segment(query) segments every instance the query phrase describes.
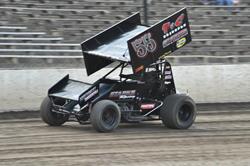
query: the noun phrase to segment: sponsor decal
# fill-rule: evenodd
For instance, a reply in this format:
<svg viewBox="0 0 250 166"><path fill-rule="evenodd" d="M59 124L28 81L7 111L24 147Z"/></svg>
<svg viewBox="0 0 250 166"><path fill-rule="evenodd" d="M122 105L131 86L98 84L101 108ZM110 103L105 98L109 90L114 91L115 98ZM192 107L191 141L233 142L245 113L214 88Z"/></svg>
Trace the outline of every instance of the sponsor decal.
<svg viewBox="0 0 250 166"><path fill-rule="evenodd" d="M167 80L172 79L172 75L165 75L165 79Z"/></svg>
<svg viewBox="0 0 250 166"><path fill-rule="evenodd" d="M159 58L161 59L165 59L168 55L172 53L172 51L169 51L165 53Z"/></svg>
<svg viewBox="0 0 250 166"><path fill-rule="evenodd" d="M134 96L132 96L122 95L118 98L121 99L132 99L136 97Z"/></svg>
<svg viewBox="0 0 250 166"><path fill-rule="evenodd" d="M186 38L184 37L182 38L176 42L176 47L179 48L184 46L186 42Z"/></svg>
<svg viewBox="0 0 250 166"><path fill-rule="evenodd" d="M175 22L175 26L178 27L182 25L185 17L186 16L182 13L176 20Z"/></svg>
<svg viewBox="0 0 250 166"><path fill-rule="evenodd" d="M151 33L147 33L145 34L141 37L137 39L135 39L132 43L131 41L132 46L136 53L136 54L139 58L143 58L147 56L149 52L150 53L151 53L155 51L157 46L156 42L152 37Z"/></svg>
<svg viewBox="0 0 250 166"><path fill-rule="evenodd" d="M165 71L165 75L173 74L171 72L171 71Z"/></svg>
<svg viewBox="0 0 250 166"><path fill-rule="evenodd" d="M141 104L141 109L146 110L155 108L155 104Z"/></svg>
<svg viewBox="0 0 250 166"><path fill-rule="evenodd" d="M164 34L163 37L164 39L168 37L169 37L182 29L184 29L186 26L186 24L183 24L185 16L186 15L182 13L175 21L176 22L168 22L163 24L162 26L162 30Z"/></svg>
<svg viewBox="0 0 250 166"><path fill-rule="evenodd" d="M109 98L113 98L126 99L131 99L135 97L136 91L137 90L129 90L125 91L114 91L110 93Z"/></svg>
<svg viewBox="0 0 250 166"><path fill-rule="evenodd" d="M80 100L83 101L81 100L87 101L88 100L97 94L98 94L98 90L95 86L94 88L85 93L83 96L81 96Z"/></svg>
<svg viewBox="0 0 250 166"><path fill-rule="evenodd" d="M183 29L170 37L164 40L163 40L162 44L163 48L164 48L177 41L187 35L188 35L188 31L186 27L185 29Z"/></svg>
<svg viewBox="0 0 250 166"><path fill-rule="evenodd" d="M163 34L163 39L164 39L162 43L163 48L165 48L174 43L177 42L176 44L176 48L179 48L185 45L187 41L188 40L184 37L189 34L188 33L187 25L184 21L186 15L183 13L179 15L175 21L171 22L164 23L162 26L162 30L164 35Z"/></svg>
<svg viewBox="0 0 250 166"><path fill-rule="evenodd" d="M171 84L171 81L164 81L165 84Z"/></svg>
<svg viewBox="0 0 250 166"><path fill-rule="evenodd" d="M143 70L144 68L144 66L143 65L139 66L139 67L135 69L135 73L137 73Z"/></svg>

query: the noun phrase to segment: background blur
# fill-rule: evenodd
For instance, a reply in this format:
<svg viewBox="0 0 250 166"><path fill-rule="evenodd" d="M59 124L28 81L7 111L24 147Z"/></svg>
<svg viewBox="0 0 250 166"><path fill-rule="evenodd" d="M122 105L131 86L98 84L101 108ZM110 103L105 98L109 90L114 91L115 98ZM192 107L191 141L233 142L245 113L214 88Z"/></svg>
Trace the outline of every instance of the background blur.
<svg viewBox="0 0 250 166"><path fill-rule="evenodd" d="M235 1L229 4L229 1L195 0L149 0L147 1L141 0L28 0L0 0L0 98L1 106L0 111L25 109L38 109L42 100L50 87L65 75L69 73L71 78L92 82L103 74L107 69L98 73L91 77L86 77L81 51L80 43L86 39L125 18L137 11L141 11L141 15L143 22L151 25L175 12L183 7L187 7L190 21L193 39L192 43L174 53L169 56L169 61L172 62L177 89L182 92L187 92L199 103L249 102L250 98L249 94L250 68L250 1L246 0Z"/></svg>
<svg viewBox="0 0 250 166"><path fill-rule="evenodd" d="M153 0L149 1L139 0L0 0L0 166L62 166L77 165L88 166L94 165L145 166L202 166L208 165L250 166L250 92L250 0L244 0ZM112 66L106 68L90 77L86 76L80 43L86 39L132 14L137 11L141 12L142 21L151 25L184 7L187 7L192 31L193 41L169 56L169 60L173 66L175 83L179 92L187 92L196 102L206 104L198 104L198 114L194 124L189 130L173 130L165 128L160 121L128 124L121 124L117 130L112 133L96 133L91 125L79 125L78 123L68 122L61 127L51 127L42 122L38 113L41 102L46 95L49 88L68 73L74 79L92 82L104 75Z"/></svg>

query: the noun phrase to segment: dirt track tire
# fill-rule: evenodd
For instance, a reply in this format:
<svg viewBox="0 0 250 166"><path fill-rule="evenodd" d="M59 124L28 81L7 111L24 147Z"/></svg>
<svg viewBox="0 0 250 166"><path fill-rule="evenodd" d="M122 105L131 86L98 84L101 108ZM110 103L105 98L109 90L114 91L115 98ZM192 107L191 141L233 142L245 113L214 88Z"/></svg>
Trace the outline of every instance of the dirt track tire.
<svg viewBox="0 0 250 166"><path fill-rule="evenodd" d="M49 125L52 126L59 126L63 124L68 120L69 116L67 115L56 113L52 111L52 104L50 99L48 98L50 97L45 97L40 107L40 115L43 121Z"/></svg>
<svg viewBox="0 0 250 166"><path fill-rule="evenodd" d="M194 101L189 96L177 94L172 95L168 96L167 96L164 101L163 105L161 109L160 116L164 125L169 128L176 129L187 129L194 123L196 116L196 105Z"/></svg>
<svg viewBox="0 0 250 166"><path fill-rule="evenodd" d="M102 100L98 102L93 106L93 107L90 114L90 120L92 125L96 131L101 132L110 132L117 128L120 122L121 118L121 112L118 106L115 102L108 100Z"/></svg>

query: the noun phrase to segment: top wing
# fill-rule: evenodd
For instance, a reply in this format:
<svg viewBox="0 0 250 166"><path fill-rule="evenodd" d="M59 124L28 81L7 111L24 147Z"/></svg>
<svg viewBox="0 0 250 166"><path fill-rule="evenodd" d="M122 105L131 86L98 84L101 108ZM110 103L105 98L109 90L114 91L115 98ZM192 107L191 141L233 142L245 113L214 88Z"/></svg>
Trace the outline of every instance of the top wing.
<svg viewBox="0 0 250 166"><path fill-rule="evenodd" d="M81 43L87 74L90 75L115 61L125 62L132 63L133 73L139 73L143 71L146 67L155 62L160 58L162 58L187 44L192 41L191 37L190 28L188 20L187 10L184 8L154 25L150 27L145 26L141 24L140 15L137 13L116 24L108 29L103 31L100 33Z"/></svg>
<svg viewBox="0 0 250 166"><path fill-rule="evenodd" d="M130 56L128 50L127 41L131 38L135 36L149 28L140 24L141 22L139 12L133 15L118 23L106 30L100 33L85 41L81 44L87 73L89 75L97 71L115 61L130 62Z"/></svg>

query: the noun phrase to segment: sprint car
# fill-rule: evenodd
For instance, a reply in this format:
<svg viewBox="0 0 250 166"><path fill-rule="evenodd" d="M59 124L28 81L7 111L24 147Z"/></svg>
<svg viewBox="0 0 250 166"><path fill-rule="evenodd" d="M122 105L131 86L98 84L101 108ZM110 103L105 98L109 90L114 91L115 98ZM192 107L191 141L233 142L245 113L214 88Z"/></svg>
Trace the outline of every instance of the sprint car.
<svg viewBox="0 0 250 166"><path fill-rule="evenodd" d="M41 116L42 120L49 125L54 126L58 126L63 124L73 116L75 120L82 124L90 122L95 130L99 132L110 132L117 128L120 122L128 122L126 123L154 120L161 120L166 127L174 129L187 129L194 123L196 115L196 105L192 98L185 94L178 94L176 90L171 65L167 60L167 56L178 49L191 42L191 37L190 28L188 20L187 10L185 8L178 11L170 16L151 26L146 26L141 23L140 14L136 13L116 24L81 43L83 56L85 63L87 75L90 75L115 62L116 66L102 77L92 84L71 79L68 74L59 81L48 90L48 94L43 101L40 108ZM120 70L117 80L108 76L116 70Z"/></svg>

